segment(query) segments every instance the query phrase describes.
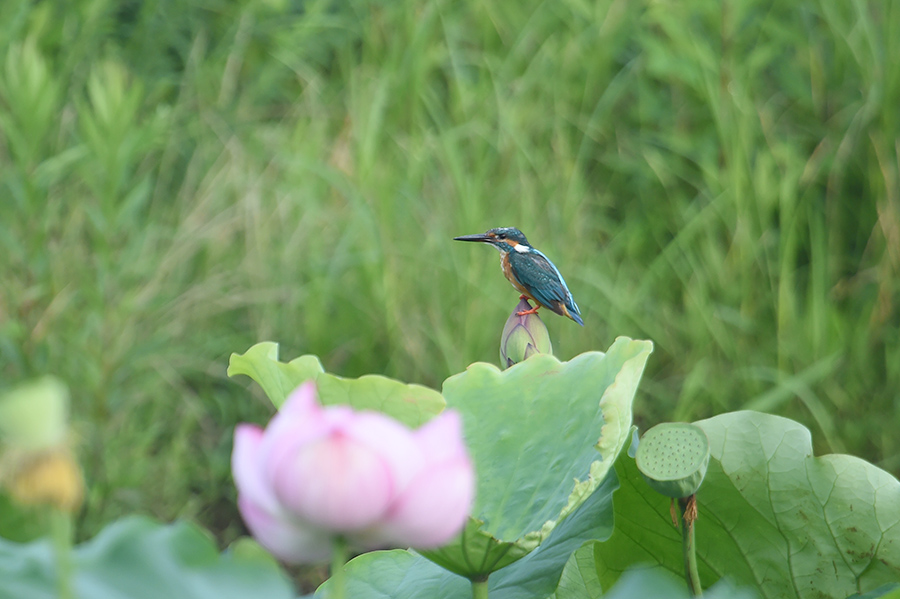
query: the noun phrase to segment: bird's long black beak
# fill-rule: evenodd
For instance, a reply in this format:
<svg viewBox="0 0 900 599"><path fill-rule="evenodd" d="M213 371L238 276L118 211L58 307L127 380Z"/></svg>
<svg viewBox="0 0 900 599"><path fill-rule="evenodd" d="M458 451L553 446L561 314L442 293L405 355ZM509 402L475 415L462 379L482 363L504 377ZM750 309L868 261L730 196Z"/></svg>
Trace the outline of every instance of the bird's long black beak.
<svg viewBox="0 0 900 599"><path fill-rule="evenodd" d="M472 235L466 235L453 238L455 240L461 241L478 242L491 242L493 239L486 234L474 234Z"/></svg>

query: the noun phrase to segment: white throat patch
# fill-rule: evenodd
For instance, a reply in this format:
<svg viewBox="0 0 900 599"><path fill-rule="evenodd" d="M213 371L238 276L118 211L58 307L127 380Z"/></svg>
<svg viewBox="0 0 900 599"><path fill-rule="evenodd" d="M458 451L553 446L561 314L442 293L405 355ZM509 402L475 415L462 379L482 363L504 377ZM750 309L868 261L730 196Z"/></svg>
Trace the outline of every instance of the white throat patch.
<svg viewBox="0 0 900 599"><path fill-rule="evenodd" d="M527 246L523 244L516 244L514 247L515 251L516 251L520 253L528 253L530 248Z"/></svg>

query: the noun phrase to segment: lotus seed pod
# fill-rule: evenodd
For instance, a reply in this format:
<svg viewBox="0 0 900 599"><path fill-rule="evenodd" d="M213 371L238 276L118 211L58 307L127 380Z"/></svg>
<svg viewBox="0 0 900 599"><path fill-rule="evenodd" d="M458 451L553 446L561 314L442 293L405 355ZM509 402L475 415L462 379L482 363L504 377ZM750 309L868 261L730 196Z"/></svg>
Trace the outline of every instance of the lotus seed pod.
<svg viewBox="0 0 900 599"><path fill-rule="evenodd" d="M708 440L702 429L690 423L662 423L648 430L641 439L635 455L636 465L649 485L660 494L674 498L688 497L698 491L706 473L710 457Z"/></svg>

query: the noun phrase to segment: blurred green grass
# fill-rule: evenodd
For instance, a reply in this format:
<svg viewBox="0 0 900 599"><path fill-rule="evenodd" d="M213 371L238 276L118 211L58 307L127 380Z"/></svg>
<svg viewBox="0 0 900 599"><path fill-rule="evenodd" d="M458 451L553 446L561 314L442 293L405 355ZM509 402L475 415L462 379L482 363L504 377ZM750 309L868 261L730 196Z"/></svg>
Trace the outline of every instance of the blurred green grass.
<svg viewBox="0 0 900 599"><path fill-rule="evenodd" d="M551 315L546 318L559 357L607 347L618 334L652 339L656 345L636 406L638 423L695 419L746 407L792 416L812 428L818 452L847 451L899 472L900 334L900 66L900 5L891 2L618 0L496 3L407 0L207 2L3 1L0 39L0 386L49 371L71 384L79 448L90 488L78 533L88 537L107 521L129 512L196 519L226 542L241 531L228 466L232 426L239 420L264 421L272 410L246 383L224 378L228 355L261 340L278 340L285 358L315 352L330 371L350 377L373 372L434 386L475 359L496 362L499 333L518 296L500 274L495 253L449 240L495 226L517 226L560 267L584 314L585 329Z"/></svg>

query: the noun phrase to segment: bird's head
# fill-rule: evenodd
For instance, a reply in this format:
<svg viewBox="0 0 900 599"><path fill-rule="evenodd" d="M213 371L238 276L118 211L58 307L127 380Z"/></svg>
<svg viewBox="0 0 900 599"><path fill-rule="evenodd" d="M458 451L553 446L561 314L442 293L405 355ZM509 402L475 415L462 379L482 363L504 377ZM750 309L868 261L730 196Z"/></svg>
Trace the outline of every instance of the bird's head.
<svg viewBox="0 0 900 599"><path fill-rule="evenodd" d="M482 234L467 235L453 238L454 240L476 242L481 242L490 244L497 248L502 254L510 251L527 252L531 247L524 234L516 228L512 227L504 227L502 228L493 228Z"/></svg>

